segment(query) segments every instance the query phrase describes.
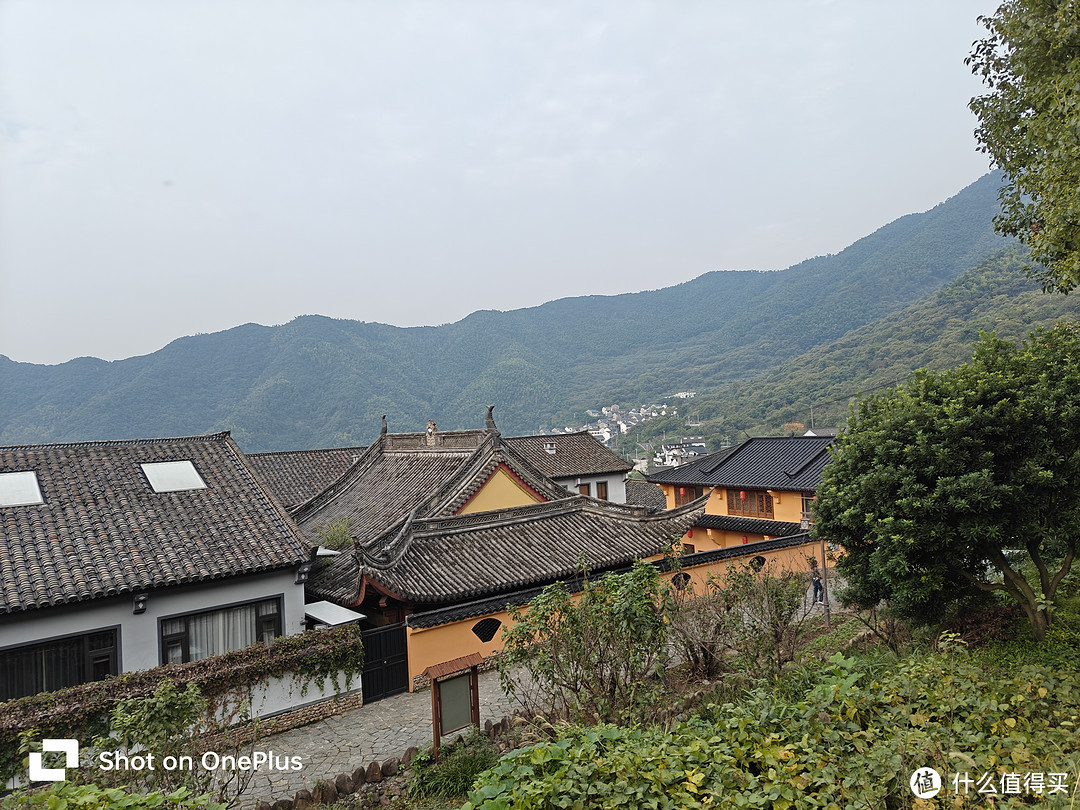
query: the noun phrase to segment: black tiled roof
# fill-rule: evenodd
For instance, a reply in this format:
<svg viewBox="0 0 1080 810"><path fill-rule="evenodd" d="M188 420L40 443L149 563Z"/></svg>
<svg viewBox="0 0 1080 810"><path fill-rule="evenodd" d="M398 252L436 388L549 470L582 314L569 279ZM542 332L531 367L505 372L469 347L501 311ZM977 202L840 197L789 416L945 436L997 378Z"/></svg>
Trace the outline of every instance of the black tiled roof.
<svg viewBox="0 0 1080 810"><path fill-rule="evenodd" d="M813 541L807 532L802 532L798 534L724 548L700 552L682 557L681 565L686 568L758 554L763 551L771 551L798 545L803 545ZM667 570L666 561L659 561L660 570Z"/></svg>
<svg viewBox="0 0 1080 810"><path fill-rule="evenodd" d="M527 459L543 473L554 478L563 478L573 476L629 472L633 465L609 449L588 432L584 431L571 434L542 435L504 438L505 443ZM555 449L554 453L548 452L549 445Z"/></svg>
<svg viewBox="0 0 1080 810"><path fill-rule="evenodd" d="M415 613L408 616L406 622L410 627L426 628L486 615L529 603L542 592L543 587L534 587ZM810 539L806 533L797 535L682 556L680 563L683 569L691 568L720 561L731 560L807 543ZM581 578L574 576L562 580L571 594L582 590ZM659 560L651 563L661 571L671 570L667 560ZM627 564L607 569L616 572L628 569Z"/></svg>
<svg viewBox="0 0 1080 810"><path fill-rule="evenodd" d="M701 517L695 525L703 528L729 531L744 534L761 534L773 537L784 537L796 534L803 531L798 523L733 516L714 515L706 514Z"/></svg>
<svg viewBox="0 0 1080 810"><path fill-rule="evenodd" d="M278 569L307 560L309 547L278 502L261 488L261 482L227 432L203 437L0 447L0 472L35 471L44 503L0 508L0 613L9 613L148 589ZM191 460L206 485L205 489L155 493L142 471L140 463Z"/></svg>
<svg viewBox="0 0 1080 810"><path fill-rule="evenodd" d="M626 499L628 504L640 506L651 512L666 510L666 497L663 491L657 485L643 480L629 479L625 482L626 492Z"/></svg>
<svg viewBox="0 0 1080 810"><path fill-rule="evenodd" d="M258 453L246 455L252 467L260 474L265 484L286 508L293 508L307 501L331 485L347 471L365 451L367 447L344 447L331 449Z"/></svg>
<svg viewBox="0 0 1080 810"><path fill-rule="evenodd" d="M648 477L654 483L699 485L713 487L738 487L813 492L820 483L822 471L830 460L828 448L835 440L830 437L774 437L752 438L732 450L725 450Z"/></svg>
<svg viewBox="0 0 1080 810"><path fill-rule="evenodd" d="M492 594L508 592L573 576L583 554L592 569L602 570L661 552L684 534L703 512L705 499L659 515L648 515L640 508L624 506L574 495L561 501L453 517L409 521L394 539L366 549L362 554L341 554L313 574L308 588L320 597L343 604L354 604L361 598L359 588L364 579L374 582L378 589L414 603L431 605L473 600Z"/></svg>

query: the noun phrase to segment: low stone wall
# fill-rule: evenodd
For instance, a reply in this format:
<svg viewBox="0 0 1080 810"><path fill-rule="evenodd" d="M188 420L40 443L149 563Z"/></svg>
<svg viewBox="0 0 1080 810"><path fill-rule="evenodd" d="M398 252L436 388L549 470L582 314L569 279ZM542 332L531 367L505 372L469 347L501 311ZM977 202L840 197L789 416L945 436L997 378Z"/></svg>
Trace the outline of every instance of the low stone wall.
<svg viewBox="0 0 1080 810"><path fill-rule="evenodd" d="M204 737L204 747L212 751L219 742L227 738L230 743L251 744L261 738L271 736L323 720L332 716L360 708L363 704L362 691L358 687L355 691L333 696L264 718L231 728L223 734Z"/></svg>

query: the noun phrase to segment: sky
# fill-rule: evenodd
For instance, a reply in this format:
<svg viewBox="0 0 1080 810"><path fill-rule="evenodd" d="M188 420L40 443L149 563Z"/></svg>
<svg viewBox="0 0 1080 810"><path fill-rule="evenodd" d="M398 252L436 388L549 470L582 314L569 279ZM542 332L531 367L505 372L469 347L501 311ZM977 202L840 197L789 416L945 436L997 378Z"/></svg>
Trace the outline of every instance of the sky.
<svg viewBox="0 0 1080 810"><path fill-rule="evenodd" d="M20 362L54 364L85 355L111 360L152 353L178 337L250 323L281 324L305 313L413 327L454 322L479 309L518 309L569 296L616 294L672 286L714 270L776 270L841 249L902 215L930 209L989 171L988 158L977 150L967 101L984 90L963 64L992 0L154 0L0 0L0 353Z"/></svg>

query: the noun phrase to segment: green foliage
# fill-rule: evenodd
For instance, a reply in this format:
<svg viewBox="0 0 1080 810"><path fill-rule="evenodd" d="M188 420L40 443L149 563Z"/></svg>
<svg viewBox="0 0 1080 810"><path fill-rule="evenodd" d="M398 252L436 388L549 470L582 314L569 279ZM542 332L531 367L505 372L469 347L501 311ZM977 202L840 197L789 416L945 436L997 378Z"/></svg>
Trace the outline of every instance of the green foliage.
<svg viewBox="0 0 1080 810"><path fill-rule="evenodd" d="M1040 330L1019 347L984 334L970 363L948 372L918 371L905 386L860 400L840 440L834 461L826 468L815 506L817 533L845 548L837 568L848 584L840 600L868 609L886 600L898 615L924 623L943 619L947 608L982 593L1004 593L1026 612L1036 639L1044 638L1058 587L1073 565L1080 524L1080 399L1080 325L1067 321L1049 330Z"/></svg>
<svg viewBox="0 0 1080 810"><path fill-rule="evenodd" d="M118 788L104 788L91 784L79 784L71 782L58 782L45 789L24 795L12 794L0 800L0 810L30 810L35 807L44 810L225 810L226 805L211 802L208 796L193 796L187 789L180 789L166 794L159 792L141 794Z"/></svg>
<svg viewBox="0 0 1080 810"><path fill-rule="evenodd" d="M537 694L577 721L622 721L641 716L651 708L658 685L653 675L658 667L662 669L666 638L660 577L654 565L639 561L625 574L608 573L596 581L585 578L580 596L575 597L563 582L548 587L527 606L511 610L512 624L504 632L504 650L499 659L500 678L505 691L529 702L537 698L525 690L536 689Z"/></svg>
<svg viewBox="0 0 1080 810"><path fill-rule="evenodd" d="M151 752L160 763L169 757L177 761L186 756L196 762L203 752L199 742L200 733L219 729L220 725L211 707L194 682L188 682L185 688L179 689L172 681L164 680L151 694L119 700L111 711L109 720L110 736L96 739L93 747L102 751L120 750L129 754L141 751ZM218 801L233 800L246 786L234 774L222 773L220 780L212 772L200 769L167 769L158 767L124 774L121 778L128 789L135 788L141 792L158 791L169 792L183 788L198 794L213 792Z"/></svg>
<svg viewBox="0 0 1080 810"><path fill-rule="evenodd" d="M915 769L929 765L945 775L968 770L976 779L983 773L1066 772L1069 790L1074 792L1080 768L1074 744L1080 716L1080 685L1073 674L1031 666L1011 675L992 672L970 661L961 648L947 647L944 651L914 657L871 671L858 659L836 655L806 680L804 693L783 699L764 689L754 690L743 701L718 706L670 731L609 726L572 730L560 739L511 752L479 780L464 810L645 807L680 808L901 807L911 802L908 778ZM1066 805L1070 796L1035 797L1050 807Z"/></svg>
<svg viewBox="0 0 1080 810"><path fill-rule="evenodd" d="M435 762L429 752L422 752L412 762L408 794L410 799L443 798L449 799L465 796L481 773L494 766L499 758L493 743L484 735L474 731L459 743L441 747L439 761Z"/></svg>
<svg viewBox="0 0 1080 810"><path fill-rule="evenodd" d="M321 540L321 544L326 548L334 550L343 551L352 549L354 542L350 528L350 521L347 516L340 519L331 521L326 524L316 524L315 529Z"/></svg>
<svg viewBox="0 0 1080 810"><path fill-rule="evenodd" d="M1001 191L1002 213L994 219L1000 233L1020 238L1029 246L1035 267L1032 272L1043 281L1045 288L1068 293L1080 283L1080 241L1076 238L1080 216L1080 78L1080 11L1075 4L1038 0L1010 0L1001 4L994 15L980 18L990 35L976 44L967 62L991 91L973 99L969 105L980 121L976 134L983 150L1007 173L1008 183Z"/></svg>

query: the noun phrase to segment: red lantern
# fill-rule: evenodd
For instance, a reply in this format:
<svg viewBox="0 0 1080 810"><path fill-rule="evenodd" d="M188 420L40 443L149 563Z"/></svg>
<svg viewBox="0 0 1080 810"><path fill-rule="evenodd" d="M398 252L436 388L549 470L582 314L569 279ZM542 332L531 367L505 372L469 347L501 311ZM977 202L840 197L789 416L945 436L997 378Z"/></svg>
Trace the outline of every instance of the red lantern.
<svg viewBox="0 0 1080 810"><path fill-rule="evenodd" d="M745 500L746 500L747 496L747 495L746 491L740 491L740 499Z"/></svg>

